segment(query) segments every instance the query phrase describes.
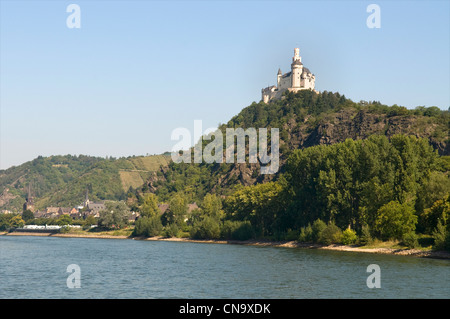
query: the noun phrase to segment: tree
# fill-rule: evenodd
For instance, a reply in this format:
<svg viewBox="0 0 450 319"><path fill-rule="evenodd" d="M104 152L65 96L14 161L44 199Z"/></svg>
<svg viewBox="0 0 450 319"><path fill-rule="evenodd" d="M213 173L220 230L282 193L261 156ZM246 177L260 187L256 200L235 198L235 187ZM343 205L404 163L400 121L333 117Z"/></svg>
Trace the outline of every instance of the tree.
<svg viewBox="0 0 450 319"><path fill-rule="evenodd" d="M321 231L318 240L319 243L327 245L336 244L341 242L342 233L341 229L334 224L335 223L330 223Z"/></svg>
<svg viewBox="0 0 450 319"><path fill-rule="evenodd" d="M22 213L22 219L26 222L30 221L30 220L34 219L34 215L32 211L28 209L26 210Z"/></svg>
<svg viewBox="0 0 450 319"><path fill-rule="evenodd" d="M133 234L133 235L138 236L144 236L149 237L158 236L161 232L163 228L163 226L161 222L161 218L158 216L149 217L145 216L147 217L140 217L135 223L135 228Z"/></svg>
<svg viewBox="0 0 450 319"><path fill-rule="evenodd" d="M187 212L188 208L187 204L187 200L184 194L180 193L176 193L171 199L169 203L169 210L167 218L167 222L170 224L177 224L175 225L180 226L183 224L185 216Z"/></svg>
<svg viewBox="0 0 450 319"><path fill-rule="evenodd" d="M129 210L127 206L122 202L106 202L106 208L99 213L98 226L108 229L119 229L127 225L128 221L128 216Z"/></svg>
<svg viewBox="0 0 450 319"><path fill-rule="evenodd" d="M204 215L209 216L218 220L221 214L222 204L221 198L213 194L208 193L204 198L200 206L201 210Z"/></svg>
<svg viewBox="0 0 450 319"><path fill-rule="evenodd" d="M150 193L145 195L142 205L139 208L140 215L143 217L151 217L158 216L160 211L158 207L158 200L156 195L152 193Z"/></svg>
<svg viewBox="0 0 450 319"><path fill-rule="evenodd" d="M225 204L225 210L229 219L245 221L249 220L252 226L260 231L261 235L267 235L271 233L278 212L282 211L284 198L283 193L283 187L281 183L275 182L267 182L267 183L250 186L245 187L237 191L226 199Z"/></svg>
<svg viewBox="0 0 450 319"><path fill-rule="evenodd" d="M414 231L417 223L417 217L414 213L414 210L409 203L405 203L401 204L397 201L392 201L379 208L375 223L375 230L383 240L392 239L396 239L401 240L407 234Z"/></svg>
<svg viewBox="0 0 450 319"><path fill-rule="evenodd" d="M446 229L446 227L442 224L440 220L439 220L436 227L433 232L432 234L434 239L434 247L432 247L436 250L450 250L450 231Z"/></svg>
<svg viewBox="0 0 450 319"><path fill-rule="evenodd" d="M342 244L347 245L352 245L356 243L358 239L358 238L355 231L349 228L348 228L342 232L342 239L341 237Z"/></svg>
<svg viewBox="0 0 450 319"><path fill-rule="evenodd" d="M438 200L429 208L424 210L419 219L421 223L421 227L428 233L429 233L436 228L439 221L445 226L448 224L450 216L450 193L442 199Z"/></svg>
<svg viewBox="0 0 450 319"><path fill-rule="evenodd" d="M97 221L95 217L91 215L88 215L84 221L83 225L83 229L90 229L92 225L97 225Z"/></svg>
<svg viewBox="0 0 450 319"><path fill-rule="evenodd" d="M190 232L190 236L195 239L216 239L220 237L220 228L219 224L217 220L211 217L205 215L204 219L198 222L192 227Z"/></svg>
<svg viewBox="0 0 450 319"><path fill-rule="evenodd" d="M10 220L10 227L13 228L20 228L24 226L25 224L25 222L20 215L14 215Z"/></svg>
<svg viewBox="0 0 450 319"><path fill-rule="evenodd" d="M71 225L73 223L73 219L68 215L66 215L64 214L57 219L56 224L62 226L67 225Z"/></svg>
<svg viewBox="0 0 450 319"><path fill-rule="evenodd" d="M319 219L316 219L312 225L312 229L311 238L313 242L319 242L321 235L323 231L327 226L326 223Z"/></svg>

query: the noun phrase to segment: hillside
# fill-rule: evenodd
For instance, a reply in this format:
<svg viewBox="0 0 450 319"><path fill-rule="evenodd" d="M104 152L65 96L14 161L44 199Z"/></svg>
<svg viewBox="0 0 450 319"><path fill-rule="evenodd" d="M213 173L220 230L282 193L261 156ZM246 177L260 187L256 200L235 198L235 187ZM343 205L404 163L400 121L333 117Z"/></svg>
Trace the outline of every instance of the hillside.
<svg viewBox="0 0 450 319"><path fill-rule="evenodd" d="M72 206L81 204L87 187L91 200L116 200L129 198L129 203L135 203L143 192L155 192L161 201L168 201L174 192L183 192L188 198L189 202L200 201L209 191L222 195L230 195L239 184L246 186L277 179L279 175L260 175L259 164L174 164L168 154L150 156L132 156L125 158L102 158L86 156L60 156L40 157L19 166L0 171L0 209L20 210L25 200L27 187L31 183L37 208L43 208L47 206ZM433 148L441 155L450 155L449 122L450 118L449 111L443 111L436 107L418 107L411 110L397 105L389 106L376 102L355 102L338 93L324 92L317 94L311 91L302 91L295 94L289 92L279 101L253 103L231 119L228 123L221 125L220 130L225 133L226 128L262 128L280 128L280 172L284 171L287 158L293 151L319 145L331 145L343 142L347 139L364 140L373 135L381 135L389 138L397 134L411 135L426 139Z"/></svg>
<svg viewBox="0 0 450 319"><path fill-rule="evenodd" d="M449 123L450 119L449 111L443 111L436 107L418 107L412 110L397 105L389 106L376 102L354 102L339 93L325 92L317 94L311 91L301 91L295 94L288 92L281 101L253 103L219 128L224 134L227 127L238 128L278 127L280 131L280 172L284 171L284 163L293 150L306 148L317 145L330 145L343 142L347 139L361 140L373 135L381 135L389 138L397 134L411 135L421 138L425 138L440 155L450 155ZM207 193L211 191L224 195L230 194L236 185L250 185L274 179L279 175L259 175L259 164L176 164L172 163L163 170L163 175L154 177L148 183L155 187L155 192L163 199L168 199L173 192L183 191L192 201L200 199Z"/></svg>
<svg viewBox="0 0 450 319"><path fill-rule="evenodd" d="M32 188L32 194L35 198L36 207L40 209L50 206L73 206L78 205L83 201L86 190L88 188L91 200L102 200L109 199L114 200L126 198L126 192L131 188L141 187L161 166L166 166L171 158L167 155L137 156L117 159L113 158L107 159L82 155L78 156L66 155L62 156L39 157L19 166L0 171L0 209L20 210L24 202L27 192L27 187L31 182Z"/></svg>

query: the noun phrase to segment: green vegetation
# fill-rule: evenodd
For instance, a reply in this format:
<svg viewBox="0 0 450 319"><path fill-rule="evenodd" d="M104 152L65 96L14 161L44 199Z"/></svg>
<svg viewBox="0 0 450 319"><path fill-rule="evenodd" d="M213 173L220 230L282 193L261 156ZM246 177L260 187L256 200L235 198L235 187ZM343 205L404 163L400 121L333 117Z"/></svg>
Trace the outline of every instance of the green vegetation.
<svg viewBox="0 0 450 319"><path fill-rule="evenodd" d="M375 101L354 102L339 93L303 91L296 93L287 92L282 100L269 103L253 103L219 128L224 133L227 128L280 128L280 172L270 176L259 175L259 164L192 164L171 162L167 155L105 159L85 156L64 156L40 157L30 162L0 172L0 191L3 195L2 207L22 208L28 184L32 183L38 209L47 206L72 206L81 203L87 187L91 200L126 201L128 208L124 204L108 207L96 222L104 229L124 229L128 224L124 212L131 209L140 213L133 231L134 236L192 237L198 239L223 239L244 240L251 239L290 240L326 244L371 245L389 242L406 247L432 246L437 249L450 249L450 177L450 159L448 155L450 112L434 107L418 107L411 110L398 105L388 106ZM28 212L21 216L12 214L1 216L0 227L7 229L25 223L42 221L32 219ZM170 205L162 215L158 206L162 203ZM188 205L196 201L200 208L190 211ZM91 221L73 221L87 227ZM65 223L69 220L52 220L47 223Z"/></svg>
<svg viewBox="0 0 450 319"><path fill-rule="evenodd" d="M141 189L149 178L156 175L160 168L167 165L170 157L163 155L132 157L116 159L112 157L106 158L93 157L82 155L76 156L66 155L64 156L39 157L34 160L19 166L0 171L0 194L5 195L5 200L0 202L0 207L15 211L20 211L24 202L28 187L30 183L37 209L43 209L49 206L58 206L69 207L78 205L83 201L85 192L89 190L89 197L91 201L106 200L127 200L127 191L131 188L134 192L136 188Z"/></svg>

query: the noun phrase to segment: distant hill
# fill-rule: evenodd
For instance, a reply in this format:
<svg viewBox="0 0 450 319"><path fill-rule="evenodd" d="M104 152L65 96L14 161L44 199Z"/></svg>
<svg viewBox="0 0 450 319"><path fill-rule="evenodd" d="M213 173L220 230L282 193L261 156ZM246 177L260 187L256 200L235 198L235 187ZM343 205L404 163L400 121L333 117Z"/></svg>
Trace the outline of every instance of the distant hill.
<svg viewBox="0 0 450 319"><path fill-rule="evenodd" d="M126 158L101 158L82 155L78 156L66 155L62 156L39 157L19 166L0 171L0 209L20 210L25 200L28 185L31 183L32 194L35 199L36 207L40 209L50 206L75 206L81 204L88 188L90 200L112 200L125 199L127 191L131 188L141 187L162 166L167 166L171 156L164 155L142 156L134 156Z"/></svg>
<svg viewBox="0 0 450 319"><path fill-rule="evenodd" d="M0 209L13 209L20 210L25 200L27 187L31 182L37 208L44 208L48 206L74 206L81 203L87 188L91 200L113 200L128 199L130 203L135 203L142 192L152 192L157 194L162 201L168 201L173 193L182 191L187 195L190 202L201 200L206 193L213 192L222 195L227 195L240 185L246 186L277 179L277 175L260 175L259 164L176 164L171 161L170 154L166 153L161 155L147 156L133 156L125 158L102 158L87 156L60 156L40 157L19 166L0 171ZM396 134L412 135L426 139L440 155L450 155L450 112L436 107L418 107L412 110L398 105L388 106L375 101L369 102L363 101L355 102L338 93L326 92L317 93L305 90L297 93L286 93L282 99L268 103L253 103L219 128L224 133L227 128L280 128L280 173L284 168L284 163L293 150L319 145L329 145L342 142L349 138L356 140L365 139L372 135L382 135L390 137Z"/></svg>

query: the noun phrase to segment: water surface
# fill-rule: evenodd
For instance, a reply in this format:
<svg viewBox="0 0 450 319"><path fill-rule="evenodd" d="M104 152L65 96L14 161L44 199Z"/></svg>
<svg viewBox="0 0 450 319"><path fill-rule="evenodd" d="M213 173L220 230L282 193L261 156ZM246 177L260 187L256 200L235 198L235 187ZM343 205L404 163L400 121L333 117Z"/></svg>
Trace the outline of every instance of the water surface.
<svg viewBox="0 0 450 319"><path fill-rule="evenodd" d="M361 253L317 250L311 249L249 246L200 243L81 238L68 238L21 236L0 236L0 298L203 298L403 298L450 298L450 260L445 260ZM369 275L366 271L369 264L378 264L381 270L381 288L368 288L366 282ZM68 275L67 266L71 264L77 264L80 268L80 288L67 288Z"/></svg>

